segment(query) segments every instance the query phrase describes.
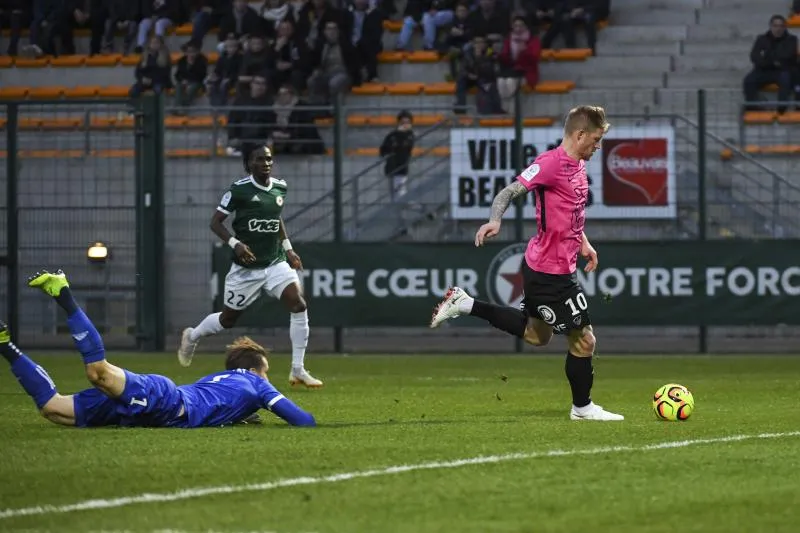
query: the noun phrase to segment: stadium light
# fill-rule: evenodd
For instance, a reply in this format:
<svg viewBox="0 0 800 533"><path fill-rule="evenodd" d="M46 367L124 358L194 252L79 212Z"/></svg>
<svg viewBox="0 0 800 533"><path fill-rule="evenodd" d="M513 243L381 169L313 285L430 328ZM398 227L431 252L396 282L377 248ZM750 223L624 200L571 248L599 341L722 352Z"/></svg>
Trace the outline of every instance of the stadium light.
<svg viewBox="0 0 800 533"><path fill-rule="evenodd" d="M109 251L105 244L98 241L91 245L87 250L87 257L90 263L105 264L109 257Z"/></svg>

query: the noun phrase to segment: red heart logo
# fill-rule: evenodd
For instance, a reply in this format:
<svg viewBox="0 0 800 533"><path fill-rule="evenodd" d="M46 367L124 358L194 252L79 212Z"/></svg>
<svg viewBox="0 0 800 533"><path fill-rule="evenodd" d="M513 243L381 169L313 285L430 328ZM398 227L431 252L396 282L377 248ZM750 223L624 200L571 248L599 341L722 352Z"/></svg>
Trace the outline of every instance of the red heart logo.
<svg viewBox="0 0 800 533"><path fill-rule="evenodd" d="M604 205L625 206L667 206L668 171L667 139L649 138L647 139L605 139L602 146L603 154L603 201Z"/></svg>

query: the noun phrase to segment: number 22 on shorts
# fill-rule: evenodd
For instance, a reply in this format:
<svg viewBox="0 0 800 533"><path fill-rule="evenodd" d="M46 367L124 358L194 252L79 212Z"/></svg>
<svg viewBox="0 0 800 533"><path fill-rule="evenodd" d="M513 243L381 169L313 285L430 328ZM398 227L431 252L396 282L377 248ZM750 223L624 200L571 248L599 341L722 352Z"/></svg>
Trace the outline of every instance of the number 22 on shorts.
<svg viewBox="0 0 800 533"><path fill-rule="evenodd" d="M243 305L245 298L245 294L236 294L232 291L227 291L226 303L240 307ZM235 299L235 304L234 302Z"/></svg>

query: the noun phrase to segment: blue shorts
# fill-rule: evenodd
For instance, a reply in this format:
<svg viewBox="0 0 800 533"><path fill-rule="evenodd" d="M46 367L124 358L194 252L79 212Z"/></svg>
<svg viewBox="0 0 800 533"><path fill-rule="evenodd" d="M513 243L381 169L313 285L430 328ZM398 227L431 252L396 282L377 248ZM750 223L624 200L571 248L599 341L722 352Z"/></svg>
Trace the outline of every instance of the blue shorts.
<svg viewBox="0 0 800 533"><path fill-rule="evenodd" d="M183 398L174 382L164 376L152 374L138 374L124 370L126 378L125 388L120 398L110 398L98 389L89 389L74 395L75 418L77 427L119 426L136 427L185 427L188 420L185 412L179 416L180 411L184 408Z"/></svg>
<svg viewBox="0 0 800 533"><path fill-rule="evenodd" d="M117 413L121 416L120 425L134 427L171 427L184 425L187 419L183 403L183 398L174 382L166 377L154 374L138 374L124 370L126 381L125 389L117 400ZM181 416L178 415L183 408L184 412Z"/></svg>
<svg viewBox="0 0 800 533"><path fill-rule="evenodd" d="M116 426L120 424L120 416L117 412L117 401L109 397L99 390L95 388L91 388L77 393L73 397L75 416L75 425L78 427L89 427Z"/></svg>

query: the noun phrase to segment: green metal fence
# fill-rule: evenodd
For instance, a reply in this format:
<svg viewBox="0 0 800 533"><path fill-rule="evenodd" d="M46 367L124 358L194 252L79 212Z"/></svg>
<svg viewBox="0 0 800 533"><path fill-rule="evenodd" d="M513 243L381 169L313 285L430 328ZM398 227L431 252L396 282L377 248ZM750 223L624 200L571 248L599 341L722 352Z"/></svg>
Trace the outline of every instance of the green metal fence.
<svg viewBox="0 0 800 533"><path fill-rule="evenodd" d="M488 122L473 113L454 115L448 98L407 105L408 99L386 97L380 107L344 102L310 111L331 118L315 123L325 154L278 155L274 173L290 183L284 216L293 241L302 254L303 242L468 243L486 214L493 194L541 152L559 143L561 117L555 116L551 125L527 126L530 117L550 117L580 103L602 103L613 124L602 153L589 163L593 202L587 211L587 232L595 241L685 241L800 238L800 188L781 161L743 148L741 134L755 135L740 119L738 96L729 91L578 91L565 95L517 96L514 116ZM0 198L7 229L0 232L0 299L7 302L5 313L28 346L62 346L59 315L52 303L25 288L25 275L41 267L67 269L82 301L103 330L108 345L156 350L175 345L179 331L213 310L221 273L215 270L210 251L216 242L207 226L222 192L244 173L240 157L228 149L227 109L196 107L181 115L170 104L151 97L135 110L125 101L41 102L3 102L5 182ZM419 328L427 316L418 322L368 329L353 323L315 327L311 342L314 349L514 349L514 344L490 334L474 337L463 327L432 334ZM393 201L377 148L401 109L415 114L416 150L411 160L407 196ZM626 339L619 349L650 347L654 334L663 336L660 346L678 349L722 349L743 327L688 328L608 328L607 337ZM530 204L512 209L498 242L521 242L534 232ZM258 332L279 350L288 346L280 323L263 323ZM103 266L86 262L86 248L99 240L111 249L111 259ZM228 339L204 342L209 349Z"/></svg>

